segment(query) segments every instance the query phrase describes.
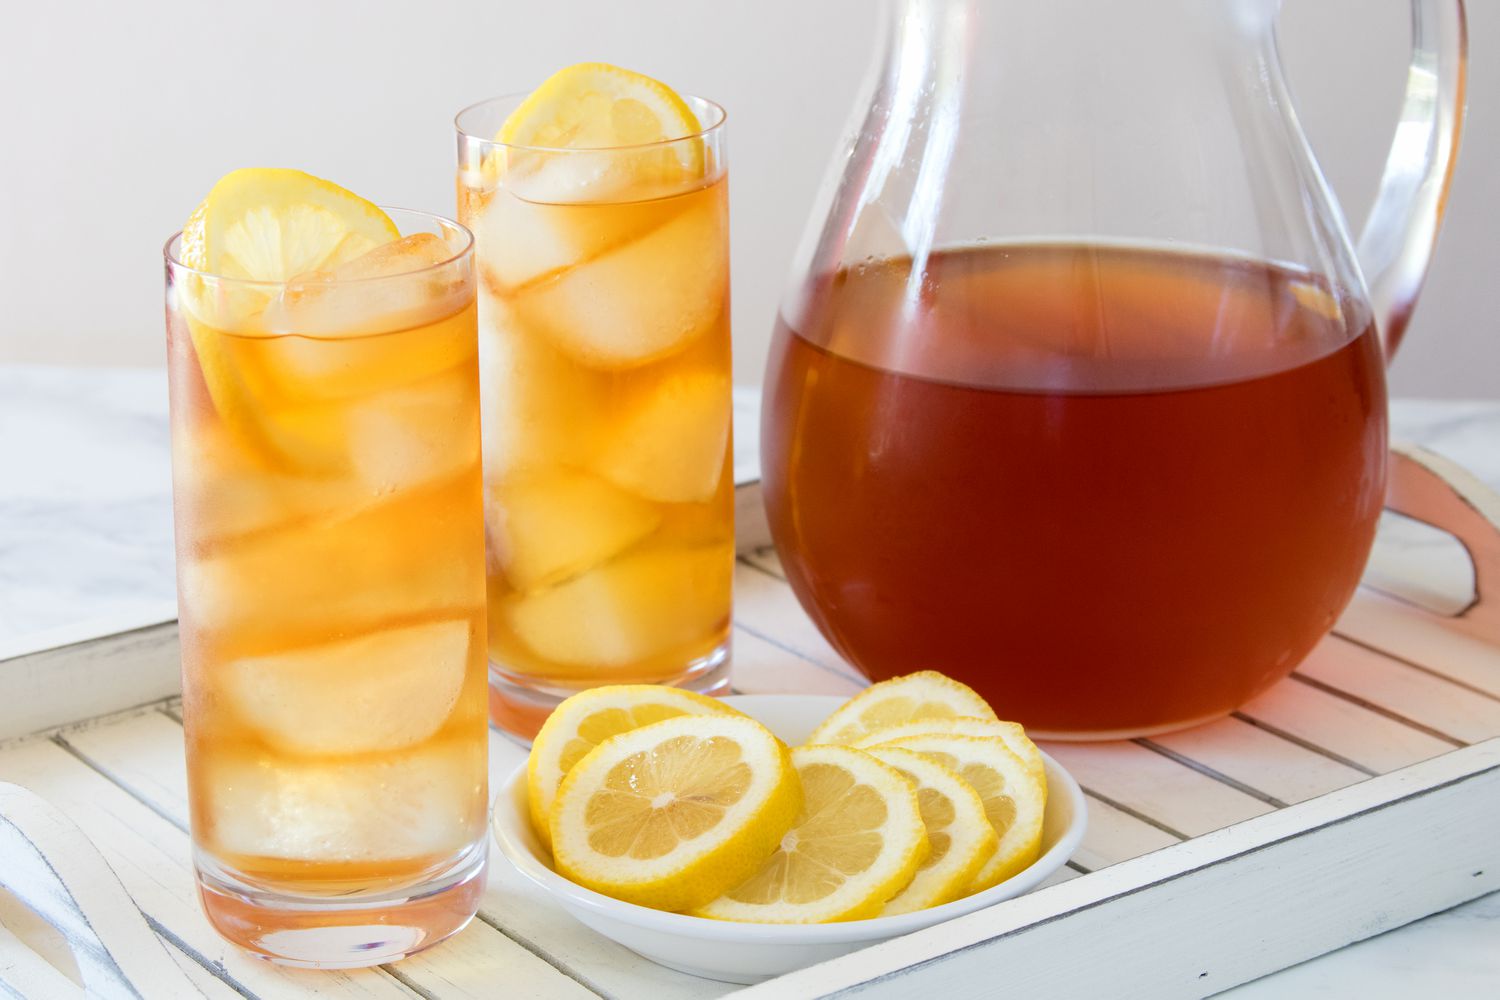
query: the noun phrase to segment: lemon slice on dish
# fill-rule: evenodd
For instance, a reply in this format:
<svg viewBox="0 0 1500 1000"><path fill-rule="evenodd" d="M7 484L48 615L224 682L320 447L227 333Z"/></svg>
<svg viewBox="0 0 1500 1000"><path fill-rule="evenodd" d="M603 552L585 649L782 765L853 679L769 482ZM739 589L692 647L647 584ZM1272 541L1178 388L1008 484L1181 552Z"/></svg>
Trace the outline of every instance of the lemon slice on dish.
<svg viewBox="0 0 1500 1000"><path fill-rule="evenodd" d="M876 730L853 742L853 746L863 749L911 736L941 734L1000 738L1008 749L1026 763L1029 769L1045 783L1045 770L1042 755L1019 723L972 717L936 717L916 720Z"/></svg>
<svg viewBox="0 0 1500 1000"><path fill-rule="evenodd" d="M879 915L886 901L909 884L928 852L928 840L914 788L898 771L866 753L839 746L809 746L791 751L803 791L803 808L796 823L752 876L693 913L709 918L767 923L804 924L861 919Z"/></svg>
<svg viewBox="0 0 1500 1000"><path fill-rule="evenodd" d="M1000 738L934 734L905 737L870 749L871 753L890 746L916 751L957 773L980 796L986 816L999 839L997 849L969 883L965 895L987 889L1029 866L1040 854L1046 795L1045 785Z"/></svg>
<svg viewBox="0 0 1500 1000"><path fill-rule="evenodd" d="M564 700L550 715L534 739L527 765L528 806L535 830L544 843L550 843L548 818L562 780L585 755L609 738L651 724L684 715L743 715L715 698L676 688L657 685L612 685L583 691Z"/></svg>
<svg viewBox="0 0 1500 1000"><path fill-rule="evenodd" d="M611 737L583 756L564 777L549 815L556 871L579 884L624 901L667 910L683 910L705 905L754 874L789 830L801 807L802 795L788 748L759 723L741 715L708 715L671 718Z"/></svg>
<svg viewBox="0 0 1500 1000"><path fill-rule="evenodd" d="M964 717L995 719L996 715L982 697L965 685L935 671L921 671L874 684L847 702L821 723L808 738L807 743L853 745L872 732L895 725L919 720Z"/></svg>
<svg viewBox="0 0 1500 1000"><path fill-rule="evenodd" d="M901 914L945 903L962 897L998 848L998 837L988 820L979 794L951 769L915 751L894 747L876 747L866 752L894 768L914 786L930 850L909 884L885 904L880 916Z"/></svg>

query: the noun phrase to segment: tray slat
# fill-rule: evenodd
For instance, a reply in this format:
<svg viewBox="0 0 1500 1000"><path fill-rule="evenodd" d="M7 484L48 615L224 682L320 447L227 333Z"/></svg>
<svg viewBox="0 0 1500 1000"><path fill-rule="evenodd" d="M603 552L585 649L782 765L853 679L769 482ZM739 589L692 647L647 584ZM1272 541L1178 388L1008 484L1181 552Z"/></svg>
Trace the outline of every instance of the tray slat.
<svg viewBox="0 0 1500 1000"><path fill-rule="evenodd" d="M1365 779L1368 774L1310 748L1257 727L1244 718L1232 718L1184 732L1159 735L1150 740L1151 745L1201 764L1226 777L1259 790L1284 804L1306 800Z"/></svg>
<svg viewBox="0 0 1500 1000"><path fill-rule="evenodd" d="M734 592L734 616L737 627L770 642L810 665L862 687L866 682L831 646L803 611L784 579L765 565L775 557L768 549L740 557Z"/></svg>
<svg viewBox="0 0 1500 1000"><path fill-rule="evenodd" d="M1074 861L1092 871L1107 867L1178 843L1184 838L1128 812L1093 795L1088 795L1089 824Z"/></svg>
<svg viewBox="0 0 1500 1000"><path fill-rule="evenodd" d="M738 693L780 693L798 691L803 693L851 696L864 686L862 681L844 672L828 670L791 652L787 648L737 624L733 636L734 671L731 682ZM751 570L742 569L740 577Z"/></svg>
<svg viewBox="0 0 1500 1000"><path fill-rule="evenodd" d="M1183 763L1133 743L1050 743L1043 747L1070 771L1085 789L1149 817L1184 836L1194 837L1273 810L1274 806Z"/></svg>
<svg viewBox="0 0 1500 1000"><path fill-rule="evenodd" d="M1292 682L1277 685L1248 703L1235 715L1288 740L1298 742L1357 769L1368 771L1371 776L1405 767L1452 750L1452 744L1388 718L1330 692Z"/></svg>
<svg viewBox="0 0 1500 1000"><path fill-rule="evenodd" d="M1383 594L1364 592L1345 613L1336 627L1338 634L1430 671L1489 694L1500 696L1500 648L1465 634L1449 630L1442 621L1405 602Z"/></svg>
<svg viewBox="0 0 1500 1000"><path fill-rule="evenodd" d="M1299 676L1352 700L1357 698L1384 714L1461 745L1478 742L1500 732L1500 698L1477 692L1393 658L1381 651L1354 644L1337 635L1319 646L1297 672Z"/></svg>

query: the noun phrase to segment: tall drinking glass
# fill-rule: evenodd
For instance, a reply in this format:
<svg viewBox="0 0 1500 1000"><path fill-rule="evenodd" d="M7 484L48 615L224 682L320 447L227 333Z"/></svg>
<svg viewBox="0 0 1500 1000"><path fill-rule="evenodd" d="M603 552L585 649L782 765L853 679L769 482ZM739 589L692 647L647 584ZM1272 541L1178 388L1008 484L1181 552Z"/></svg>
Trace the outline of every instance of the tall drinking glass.
<svg viewBox="0 0 1500 1000"><path fill-rule="evenodd" d="M486 752L483 559L475 287L470 234L456 223L415 212L389 211L404 236L428 233L426 254L404 258L400 243L370 263L283 284L237 280L194 271L179 262L180 233L165 248L177 562L192 838L201 899L211 922L226 938L265 957L296 966L337 967L382 963L431 945L464 927L477 909L486 855Z"/></svg>
<svg viewBox="0 0 1500 1000"><path fill-rule="evenodd" d="M457 116L459 217L475 232L479 265L480 379L485 441L491 715L499 725L529 736L561 698L603 683L666 683L710 693L727 689L733 538L727 179L722 108L705 100L686 99L703 128L691 136L643 145L593 149L520 147L492 140L522 95L478 103Z"/></svg>

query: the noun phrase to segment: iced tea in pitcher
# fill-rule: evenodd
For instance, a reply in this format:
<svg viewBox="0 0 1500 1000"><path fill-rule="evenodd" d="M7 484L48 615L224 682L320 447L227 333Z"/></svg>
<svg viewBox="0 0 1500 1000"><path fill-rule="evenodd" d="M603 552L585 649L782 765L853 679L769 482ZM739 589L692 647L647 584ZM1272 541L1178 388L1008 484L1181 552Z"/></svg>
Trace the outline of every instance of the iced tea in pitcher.
<svg viewBox="0 0 1500 1000"><path fill-rule="evenodd" d="M1358 584L1383 498L1385 434L1381 354L1363 306L1306 273L1244 258L1103 245L990 245L935 254L919 276L908 258L877 261L812 282L801 312L778 327L767 388L765 488L772 525L790 582L830 641L875 680L927 667L942 669L976 687L1001 713L1038 731L1060 734L1158 731L1224 714L1291 670L1332 624Z"/></svg>

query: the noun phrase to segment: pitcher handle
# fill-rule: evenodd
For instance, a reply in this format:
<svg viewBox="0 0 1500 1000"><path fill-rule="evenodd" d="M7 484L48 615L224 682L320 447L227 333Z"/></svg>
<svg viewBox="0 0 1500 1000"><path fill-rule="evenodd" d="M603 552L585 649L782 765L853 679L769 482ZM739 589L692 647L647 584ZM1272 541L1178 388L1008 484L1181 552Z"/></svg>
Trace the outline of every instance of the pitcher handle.
<svg viewBox="0 0 1500 1000"><path fill-rule="evenodd" d="M1402 110L1377 195L1358 242L1358 256L1388 361L1399 346L1427 272L1447 199L1462 130L1467 68L1467 32L1464 0L1412 0L1412 54Z"/></svg>

